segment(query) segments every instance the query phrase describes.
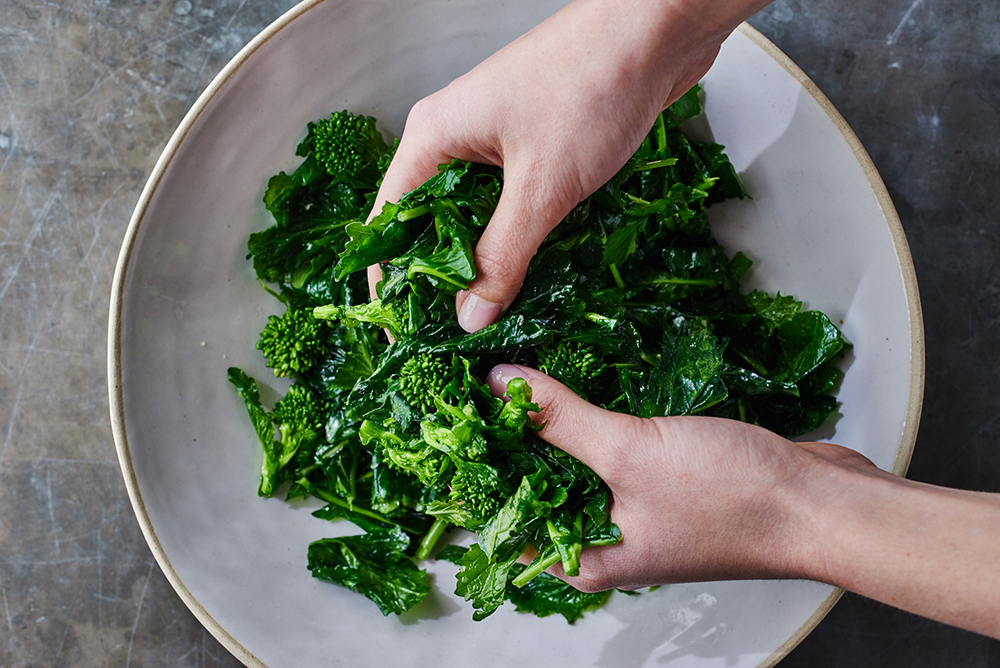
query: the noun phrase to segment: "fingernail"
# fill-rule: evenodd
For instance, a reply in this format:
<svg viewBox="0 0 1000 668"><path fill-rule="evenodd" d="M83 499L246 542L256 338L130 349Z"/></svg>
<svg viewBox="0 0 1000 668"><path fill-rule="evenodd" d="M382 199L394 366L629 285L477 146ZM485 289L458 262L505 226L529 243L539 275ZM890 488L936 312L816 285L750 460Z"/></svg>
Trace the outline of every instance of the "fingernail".
<svg viewBox="0 0 1000 668"><path fill-rule="evenodd" d="M502 397L505 393L509 382L516 378L521 378L525 380L530 380L530 374L520 367L508 364L501 364L494 367L490 372L488 378L488 384L494 396Z"/></svg>
<svg viewBox="0 0 1000 668"><path fill-rule="evenodd" d="M473 333L493 323L499 315L501 310L501 305L490 302L479 297L473 293L467 293L467 296L462 303L457 317L460 325L466 332Z"/></svg>

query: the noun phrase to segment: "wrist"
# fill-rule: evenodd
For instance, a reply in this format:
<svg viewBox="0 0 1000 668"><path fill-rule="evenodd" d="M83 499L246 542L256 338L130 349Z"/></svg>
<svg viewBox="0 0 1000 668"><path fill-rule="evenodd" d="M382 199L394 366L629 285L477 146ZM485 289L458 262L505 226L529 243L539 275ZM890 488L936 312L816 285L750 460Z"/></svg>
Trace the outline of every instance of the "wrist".
<svg viewBox="0 0 1000 668"><path fill-rule="evenodd" d="M720 43L741 24L769 4L773 0L670 0L666 3L674 21L686 25L696 40L715 40Z"/></svg>
<svg viewBox="0 0 1000 668"><path fill-rule="evenodd" d="M768 4L770 0L613 0L578 0L569 7L589 15L593 25L611 38L614 50L606 53L608 65L617 69L613 76L620 80L631 80L655 98L657 104L664 106L698 82L714 61L721 45L739 24Z"/></svg>
<svg viewBox="0 0 1000 668"><path fill-rule="evenodd" d="M1000 495L942 488L908 480L874 469L862 469L829 462L815 466L788 500L795 503L794 541L784 553L793 576L825 582L919 615L1000 638L1000 552Z"/></svg>
<svg viewBox="0 0 1000 668"><path fill-rule="evenodd" d="M801 459L795 475L774 485L775 529L762 553L762 563L768 577L807 579L848 588L845 573L854 557L845 557L845 538L858 530L859 519L872 509L873 499L891 492L883 488L896 484L900 479L871 465L865 458L852 451L822 444L800 444Z"/></svg>

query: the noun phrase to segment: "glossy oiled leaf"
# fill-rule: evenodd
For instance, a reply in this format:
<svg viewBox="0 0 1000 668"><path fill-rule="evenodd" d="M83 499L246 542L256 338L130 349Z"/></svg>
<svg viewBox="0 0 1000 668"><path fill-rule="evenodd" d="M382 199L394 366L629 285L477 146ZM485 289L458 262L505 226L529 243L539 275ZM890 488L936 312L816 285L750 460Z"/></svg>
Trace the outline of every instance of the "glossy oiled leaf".
<svg viewBox="0 0 1000 668"><path fill-rule="evenodd" d="M362 535L318 540L310 544L308 552L308 568L317 578L345 586L367 597L374 602L385 615L392 613L401 614L423 599L430 590L426 573L416 566L404 552L410 541L401 530L395 528L390 530L372 531Z"/></svg>
<svg viewBox="0 0 1000 668"><path fill-rule="evenodd" d="M844 346L844 341L839 330L826 315L817 311L800 312L777 327L777 333L786 363L786 370L776 377L787 382L797 382L818 367L840 353Z"/></svg>
<svg viewBox="0 0 1000 668"><path fill-rule="evenodd" d="M601 606L611 594L611 590L592 593L581 592L565 582L547 573L541 573L521 588L509 586L505 596L514 604L516 611L530 613L543 617L553 614L560 614L571 624L578 620L586 611ZM516 576L524 567L516 563L511 573Z"/></svg>

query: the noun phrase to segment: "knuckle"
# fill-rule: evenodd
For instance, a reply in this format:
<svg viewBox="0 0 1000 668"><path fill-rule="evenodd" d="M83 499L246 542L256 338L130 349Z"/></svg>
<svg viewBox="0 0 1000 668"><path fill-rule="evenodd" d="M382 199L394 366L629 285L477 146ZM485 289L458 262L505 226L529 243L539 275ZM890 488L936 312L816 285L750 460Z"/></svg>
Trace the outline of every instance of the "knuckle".
<svg viewBox="0 0 1000 668"><path fill-rule="evenodd" d="M496 286L512 292L519 289L524 279L526 268L510 261L510 254L492 246L481 247L476 248L475 259L479 275L487 277L489 282Z"/></svg>
<svg viewBox="0 0 1000 668"><path fill-rule="evenodd" d="M446 109L442 109L434 94L416 102L411 108L407 115L404 128L404 138L426 140L431 145L442 142L447 133Z"/></svg>
<svg viewBox="0 0 1000 668"><path fill-rule="evenodd" d="M436 107L433 97L429 96L418 100L411 108L407 116L406 125L408 128L412 126L418 129L430 122L436 117L435 107Z"/></svg>

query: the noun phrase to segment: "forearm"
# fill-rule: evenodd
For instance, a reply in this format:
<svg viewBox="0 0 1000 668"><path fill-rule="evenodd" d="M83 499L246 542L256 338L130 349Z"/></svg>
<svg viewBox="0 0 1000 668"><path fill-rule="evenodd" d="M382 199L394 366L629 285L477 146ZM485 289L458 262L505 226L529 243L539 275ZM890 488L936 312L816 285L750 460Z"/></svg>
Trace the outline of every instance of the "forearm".
<svg viewBox="0 0 1000 668"><path fill-rule="evenodd" d="M808 502L801 502L805 540L799 553L805 577L824 581L896 607L952 625L1000 638L1000 495L939 488L878 473L860 472L832 464L819 467Z"/></svg>

